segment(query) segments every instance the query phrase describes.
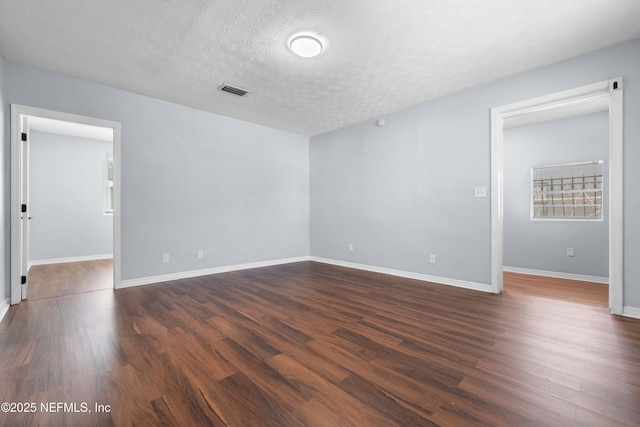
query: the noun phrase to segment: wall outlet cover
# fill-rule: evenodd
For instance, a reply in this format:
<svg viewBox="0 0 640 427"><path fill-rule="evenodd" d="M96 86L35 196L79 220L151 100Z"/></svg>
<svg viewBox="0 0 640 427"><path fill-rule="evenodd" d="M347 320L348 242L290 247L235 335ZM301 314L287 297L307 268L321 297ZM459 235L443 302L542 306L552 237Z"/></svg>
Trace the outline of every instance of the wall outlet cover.
<svg viewBox="0 0 640 427"><path fill-rule="evenodd" d="M475 187L474 192L476 198L483 198L487 197L487 187Z"/></svg>

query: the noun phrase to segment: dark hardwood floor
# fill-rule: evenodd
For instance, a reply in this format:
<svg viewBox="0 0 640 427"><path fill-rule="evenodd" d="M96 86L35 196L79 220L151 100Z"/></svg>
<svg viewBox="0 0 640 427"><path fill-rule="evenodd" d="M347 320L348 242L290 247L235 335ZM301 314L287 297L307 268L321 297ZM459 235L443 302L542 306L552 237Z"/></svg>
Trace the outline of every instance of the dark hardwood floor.
<svg viewBox="0 0 640 427"><path fill-rule="evenodd" d="M74 262L31 266L28 275L28 291L27 296L29 300L35 300L75 294L86 292L113 288L113 259L108 259Z"/></svg>
<svg viewBox="0 0 640 427"><path fill-rule="evenodd" d="M509 272L503 272L504 291L511 294L516 294L524 296L535 296L539 297L602 307L608 307L609 303L608 298L608 285L599 283L587 282L574 280L553 278Z"/></svg>
<svg viewBox="0 0 640 427"><path fill-rule="evenodd" d="M511 288L500 296L310 262L304 262L119 290L105 290L31 301L11 308L0 325L0 390L3 402L37 403L35 413L0 413L0 425L7 426L407 426L640 426L640 320L611 316L605 307L571 300L528 295ZM40 405L45 402L76 404L79 412L45 412Z"/></svg>

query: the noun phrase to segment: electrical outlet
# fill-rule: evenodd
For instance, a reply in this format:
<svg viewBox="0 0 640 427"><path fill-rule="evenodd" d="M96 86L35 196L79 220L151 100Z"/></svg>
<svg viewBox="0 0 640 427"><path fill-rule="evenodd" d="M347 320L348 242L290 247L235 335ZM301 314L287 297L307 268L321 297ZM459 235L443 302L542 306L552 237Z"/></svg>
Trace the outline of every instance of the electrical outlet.
<svg viewBox="0 0 640 427"><path fill-rule="evenodd" d="M203 260L204 258L204 251L202 250L198 250L197 253L197 259L199 260Z"/></svg>
<svg viewBox="0 0 640 427"><path fill-rule="evenodd" d="M348 246L348 252L353 253L354 251L354 247L352 243L349 243Z"/></svg>
<svg viewBox="0 0 640 427"><path fill-rule="evenodd" d="M487 197L487 187L475 187L474 192L475 198L483 198Z"/></svg>
<svg viewBox="0 0 640 427"><path fill-rule="evenodd" d="M574 257L575 255L575 249L571 247L568 247L566 251L566 255L570 257Z"/></svg>
<svg viewBox="0 0 640 427"><path fill-rule="evenodd" d="M162 262L165 263L169 263L170 261L170 257L169 253L166 253L162 254Z"/></svg>
<svg viewBox="0 0 640 427"><path fill-rule="evenodd" d="M429 263L432 264L436 264L436 255L434 254L430 254L429 259Z"/></svg>

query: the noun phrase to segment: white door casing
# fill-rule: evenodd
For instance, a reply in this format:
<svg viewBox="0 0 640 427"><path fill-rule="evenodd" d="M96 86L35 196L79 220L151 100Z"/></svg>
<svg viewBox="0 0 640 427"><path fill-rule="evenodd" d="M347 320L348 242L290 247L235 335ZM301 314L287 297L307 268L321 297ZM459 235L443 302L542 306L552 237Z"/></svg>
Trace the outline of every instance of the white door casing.
<svg viewBox="0 0 640 427"><path fill-rule="evenodd" d="M609 309L612 314L623 315L623 124L623 80L621 76L612 79L565 91L497 107L491 108L491 278L491 291L499 294L503 289L503 209L504 141L505 123L510 120L520 120L528 115L544 116L546 121L556 119L572 104L584 105L609 100L604 109L609 111L609 289Z"/></svg>
<svg viewBox="0 0 640 427"><path fill-rule="evenodd" d="M121 139L121 127L119 122L88 117L14 104L11 107L11 274L11 304L15 305L27 297L28 284L22 285L22 276L26 276L27 270L27 255L28 213L22 213L22 203L27 204L28 154L28 136L26 145L22 143L22 132L28 132L28 117L40 117L112 129L113 135L114 210L113 215L113 232L114 288L118 288L121 281L121 181L120 177Z"/></svg>

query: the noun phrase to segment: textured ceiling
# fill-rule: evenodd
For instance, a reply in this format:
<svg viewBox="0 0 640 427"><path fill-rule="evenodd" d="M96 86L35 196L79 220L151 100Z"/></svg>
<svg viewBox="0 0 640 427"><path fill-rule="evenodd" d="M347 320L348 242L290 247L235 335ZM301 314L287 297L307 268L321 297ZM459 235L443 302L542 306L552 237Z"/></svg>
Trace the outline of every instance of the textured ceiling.
<svg viewBox="0 0 640 427"><path fill-rule="evenodd" d="M640 0L222 0L0 0L0 50L6 60L84 79L303 135L315 135L366 120L477 85L640 37ZM286 39L299 30L314 30L329 39L324 54L310 60L294 56L287 48ZM225 81L252 91L242 98L216 90Z"/></svg>

